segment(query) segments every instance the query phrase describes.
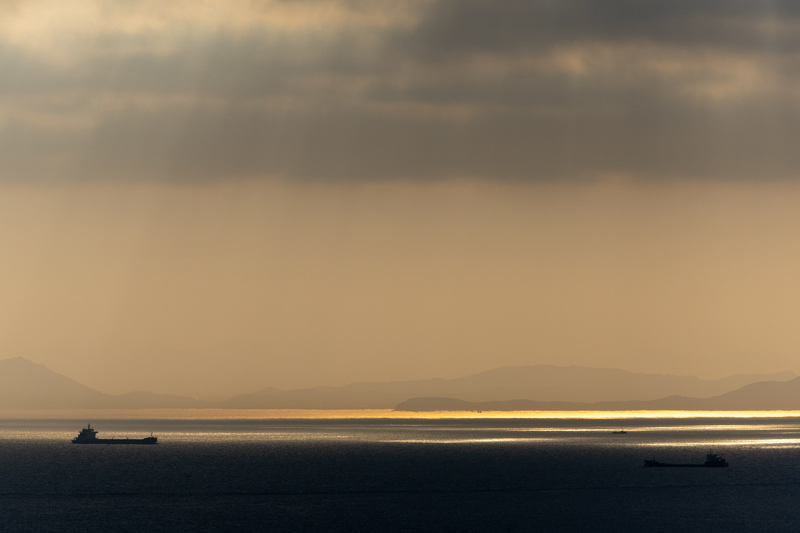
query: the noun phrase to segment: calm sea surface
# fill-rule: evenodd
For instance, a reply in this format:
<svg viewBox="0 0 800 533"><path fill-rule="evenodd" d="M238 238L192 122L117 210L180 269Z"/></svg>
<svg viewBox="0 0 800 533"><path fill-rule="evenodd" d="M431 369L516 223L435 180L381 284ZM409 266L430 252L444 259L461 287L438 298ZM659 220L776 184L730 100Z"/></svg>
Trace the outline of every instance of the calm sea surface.
<svg viewBox="0 0 800 533"><path fill-rule="evenodd" d="M157 446L80 446L69 443L86 420L0 420L0 531L539 531L793 531L800 531L800 417L752 418L698 418L574 419L326 419L92 420L101 437L144 437L152 432L160 438ZM653 458L666 462L702 462L710 449L727 457L729 469L643 469L643 460ZM611 434L624 427L626 435Z"/></svg>

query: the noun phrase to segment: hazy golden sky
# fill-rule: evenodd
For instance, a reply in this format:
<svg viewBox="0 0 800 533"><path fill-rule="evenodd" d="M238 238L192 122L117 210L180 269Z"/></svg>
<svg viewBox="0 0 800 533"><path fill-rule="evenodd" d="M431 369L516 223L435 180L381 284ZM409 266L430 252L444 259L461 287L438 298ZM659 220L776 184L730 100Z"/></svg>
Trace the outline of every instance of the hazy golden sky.
<svg viewBox="0 0 800 533"><path fill-rule="evenodd" d="M409 0L181 1L78 1L0 1L0 357L24 356L108 393L138 389L199 395L375 380L457 376L502 365L555 363L717 376L750 371L799 370L800 277L800 4L787 1L638 0L564 1Z"/></svg>

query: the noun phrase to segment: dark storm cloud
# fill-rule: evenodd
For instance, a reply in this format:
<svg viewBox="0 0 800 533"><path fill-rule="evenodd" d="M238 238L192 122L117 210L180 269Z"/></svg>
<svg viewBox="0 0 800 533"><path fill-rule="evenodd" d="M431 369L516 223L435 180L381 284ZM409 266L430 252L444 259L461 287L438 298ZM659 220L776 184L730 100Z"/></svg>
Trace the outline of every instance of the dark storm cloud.
<svg viewBox="0 0 800 533"><path fill-rule="evenodd" d="M800 5L792 1L708 0L657 0L653 1L629 0L596 1L588 0L556 0L533 2L518 0L495 2L488 0L443 0L436 2L411 39L417 44L415 51L421 56L439 57L486 52L503 53L551 47L557 45L591 42L619 43L624 42L650 42L686 46L707 46L731 49L760 49L769 40L777 38L776 46L787 51L797 51L800 37L790 26L779 33L765 33L759 22L787 22L800 16Z"/></svg>
<svg viewBox="0 0 800 533"><path fill-rule="evenodd" d="M341 18L321 26L261 25L173 28L133 32L101 26L82 35L74 49L44 51L20 42L0 41L0 178L8 180L42 177L118 178L171 180L218 179L236 176L278 176L307 179L430 179L465 176L490 179L547 180L618 174L645 177L746 178L793 177L800 160L794 149L800 115L800 5L788 2L658 1L550 2L440 0L419 4L413 23L363 22L364 3L339 3ZM278 16L281 9L317 8L323 2L279 3L260 13Z"/></svg>

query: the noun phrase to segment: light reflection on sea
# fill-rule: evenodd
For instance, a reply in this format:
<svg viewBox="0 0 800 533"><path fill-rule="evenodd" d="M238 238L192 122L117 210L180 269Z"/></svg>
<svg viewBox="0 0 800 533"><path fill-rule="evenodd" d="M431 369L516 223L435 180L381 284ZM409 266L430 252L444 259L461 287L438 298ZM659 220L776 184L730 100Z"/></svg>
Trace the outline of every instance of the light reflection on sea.
<svg viewBox="0 0 800 533"><path fill-rule="evenodd" d="M644 442L640 446L655 447L681 447L685 448L710 447L749 446L757 446L763 448L797 448L800 444L800 438L786 439L734 439L677 441L666 440L655 442Z"/></svg>
<svg viewBox="0 0 800 533"><path fill-rule="evenodd" d="M212 410L212 418L198 418L209 410L145 410L120 413L103 411L60 412L61 417L43 418L3 418L0 412L0 441L52 441L68 443L86 423L92 423L102 438L140 438L155 433L161 446L195 443L340 442L467 444L556 442L565 445L572 443L591 443L598 446L633 447L706 447L750 445L767 447L800 446L800 412L690 412L669 412L681 416L667 417L664 412L643 411L631 412L581 412L591 416L579 418L580 413L548 412L516 412L510 417L494 417L492 412L480 417L417 416L413 413L369 410L363 411L248 411L244 417L242 411Z"/></svg>
<svg viewBox="0 0 800 533"><path fill-rule="evenodd" d="M171 420L304 419L417 419L421 420L438 419L530 419L593 420L636 419L751 418L777 418L800 417L800 411L671 411L667 410L603 411L446 411L421 412L397 411L390 409L72 409L50 410L26 410L0 409L0 419L85 419L146 420L150 419Z"/></svg>
<svg viewBox="0 0 800 533"><path fill-rule="evenodd" d="M663 412L603 413L520 413L425 416L387 411L215 411L152 410L125 413L95 411L23 418L0 417L0 531L85 531L90 516L93 528L102 531L252 531L269 529L279 531L602 531L704 532L798 531L800 524L800 413L680 413L682 417L667 417ZM159 439L158 446L76 446L69 442L88 421L105 437L144 437L152 431ZM644 458L677 463L701 463L710 449L725 456L731 466L723 469L643 469ZM725 512L708 513L722 505Z"/></svg>

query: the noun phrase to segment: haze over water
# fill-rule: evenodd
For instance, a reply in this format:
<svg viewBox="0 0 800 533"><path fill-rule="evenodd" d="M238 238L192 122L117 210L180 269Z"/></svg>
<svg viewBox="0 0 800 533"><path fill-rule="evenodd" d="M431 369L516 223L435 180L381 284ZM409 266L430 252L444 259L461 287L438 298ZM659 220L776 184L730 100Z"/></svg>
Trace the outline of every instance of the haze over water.
<svg viewBox="0 0 800 533"><path fill-rule="evenodd" d="M745 2L692 1L490 2L483 0L219 0L171 1L34 0L0 5L0 358L23 356L102 392L118 395L138 390L216 399L270 387L286 389L377 381L459 377L503 365L559 364L714 377L753 372L798 371L800 180L800 108L797 104L800 13L793 1Z"/></svg>
<svg viewBox="0 0 800 533"><path fill-rule="evenodd" d="M0 411L0 531L325 531L798 531L798 413L615 413L482 413L410 415L385 412L168 411L63 411L59 407L92 405L86 398L143 391L215 400L251 393L466 376L500 366L568 365L715 378L736 374L800 372L800 246L800 5L797 1L639 0L500 1L474 0L29 0L0 2L0 360L22 357L95 390L59 397L49 377L29 387L22 373L6 377L6 405L44 406L54 411ZM107 435L160 437L158 446L75 446L68 441L88 422ZM643 469L643 459L700 462L710 447L732 464L726 469Z"/></svg>
<svg viewBox="0 0 800 533"><path fill-rule="evenodd" d="M3 507L0 529L20 531L82 531L88 526L106 530L195 531L241 530L332 531L375 530L398 531L620 531L794 531L800 523L800 415L755 417L627 418L528 418L287 418L91 420L102 436L143 436L153 430L160 440L157 446L79 446L68 442L86 422L82 420L4 420L0 422L0 497ZM656 458L665 462L702 462L709 449L728 458L728 469L643 469L643 459ZM626 435L611 434L624 427Z"/></svg>

